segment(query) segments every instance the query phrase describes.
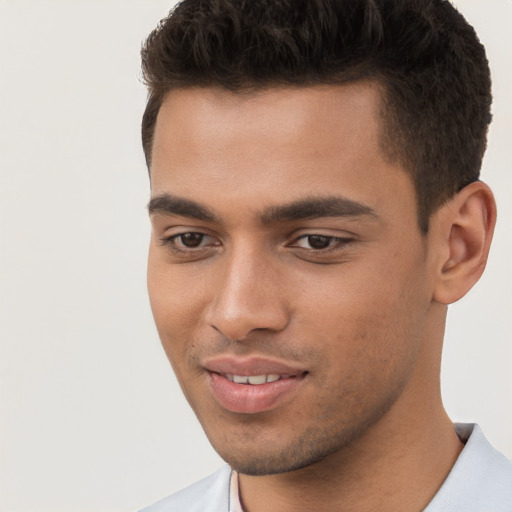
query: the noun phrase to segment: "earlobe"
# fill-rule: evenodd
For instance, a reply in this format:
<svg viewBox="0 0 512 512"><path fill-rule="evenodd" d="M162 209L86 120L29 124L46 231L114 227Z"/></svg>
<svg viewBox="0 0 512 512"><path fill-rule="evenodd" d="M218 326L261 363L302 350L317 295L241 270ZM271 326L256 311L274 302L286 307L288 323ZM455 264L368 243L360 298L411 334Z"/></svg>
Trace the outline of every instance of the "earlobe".
<svg viewBox="0 0 512 512"><path fill-rule="evenodd" d="M455 302L464 296L479 279L485 268L496 220L496 204L490 188L482 182L475 182L465 187L445 204L435 216L438 223L436 235L441 248L434 299L444 304L449 304Z"/></svg>

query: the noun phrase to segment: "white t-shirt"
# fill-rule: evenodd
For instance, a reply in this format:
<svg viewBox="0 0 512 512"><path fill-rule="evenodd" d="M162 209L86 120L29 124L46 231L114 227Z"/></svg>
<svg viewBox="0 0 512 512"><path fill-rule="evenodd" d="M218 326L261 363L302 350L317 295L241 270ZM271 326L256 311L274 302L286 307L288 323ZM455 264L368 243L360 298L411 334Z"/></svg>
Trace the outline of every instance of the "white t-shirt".
<svg viewBox="0 0 512 512"><path fill-rule="evenodd" d="M512 463L489 444L478 425L470 424L456 424L455 429L459 437L466 444L445 481L424 512L512 512ZM237 474L226 465L214 474L189 487L142 510L141 512L243 512L239 498Z"/></svg>

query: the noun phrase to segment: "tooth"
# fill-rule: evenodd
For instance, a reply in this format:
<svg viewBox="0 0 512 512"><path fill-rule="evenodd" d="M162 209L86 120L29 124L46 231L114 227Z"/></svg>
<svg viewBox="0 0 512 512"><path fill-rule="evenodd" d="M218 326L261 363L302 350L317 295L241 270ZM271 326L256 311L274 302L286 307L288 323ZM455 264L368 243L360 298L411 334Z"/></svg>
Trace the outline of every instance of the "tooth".
<svg viewBox="0 0 512 512"><path fill-rule="evenodd" d="M225 374L225 376L227 379L228 380L232 382L233 382L233 374Z"/></svg>
<svg viewBox="0 0 512 512"><path fill-rule="evenodd" d="M276 381L280 379L280 375L276 374L268 374L266 378L266 382L267 382L271 383Z"/></svg>
<svg viewBox="0 0 512 512"><path fill-rule="evenodd" d="M247 384L249 378L246 376L233 375L233 382L240 384Z"/></svg>
<svg viewBox="0 0 512 512"><path fill-rule="evenodd" d="M248 377L248 380L249 384L256 385L264 384L266 381L266 375L258 375L256 376L252 376Z"/></svg>

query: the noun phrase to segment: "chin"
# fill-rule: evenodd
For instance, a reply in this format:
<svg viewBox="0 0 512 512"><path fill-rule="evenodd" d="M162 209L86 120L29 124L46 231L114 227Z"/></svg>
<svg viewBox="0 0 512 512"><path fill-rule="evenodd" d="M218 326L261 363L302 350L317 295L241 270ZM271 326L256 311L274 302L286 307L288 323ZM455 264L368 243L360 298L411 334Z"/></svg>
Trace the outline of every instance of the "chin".
<svg viewBox="0 0 512 512"><path fill-rule="evenodd" d="M285 473L296 471L312 465L324 459L328 455L319 455L313 456L303 453L298 454L296 453L292 456L285 459L280 456L269 455L268 457L250 458L244 457L243 459L237 458L232 459L223 457L230 466L239 473L254 476L261 476Z"/></svg>
<svg viewBox="0 0 512 512"><path fill-rule="evenodd" d="M213 443L214 447L221 457L235 470L239 473L254 476L261 476L292 472L300 470L320 462L331 455L338 452L352 440L352 435L343 435L332 436L322 432L315 432L304 436L300 439L295 439L284 446L278 446L276 442L271 442L267 440L258 440L256 434L253 439L237 446L234 442L220 448Z"/></svg>

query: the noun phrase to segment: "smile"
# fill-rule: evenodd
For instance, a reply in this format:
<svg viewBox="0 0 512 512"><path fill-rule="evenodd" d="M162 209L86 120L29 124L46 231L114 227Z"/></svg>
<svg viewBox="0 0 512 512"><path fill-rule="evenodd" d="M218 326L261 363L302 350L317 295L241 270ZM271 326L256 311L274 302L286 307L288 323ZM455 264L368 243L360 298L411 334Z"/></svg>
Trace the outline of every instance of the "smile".
<svg viewBox="0 0 512 512"><path fill-rule="evenodd" d="M307 383L309 371L290 362L261 356L239 357L233 355L223 355L204 361L202 366L206 370L207 380L207 385L212 397L222 409L235 413L252 414L259 413L281 407L294 399Z"/></svg>
<svg viewBox="0 0 512 512"><path fill-rule="evenodd" d="M236 413L253 414L271 410L283 406L295 397L306 381L307 372L296 374L286 374L270 373L251 375L245 375L226 373L209 372L208 386L214 400L224 409Z"/></svg>

